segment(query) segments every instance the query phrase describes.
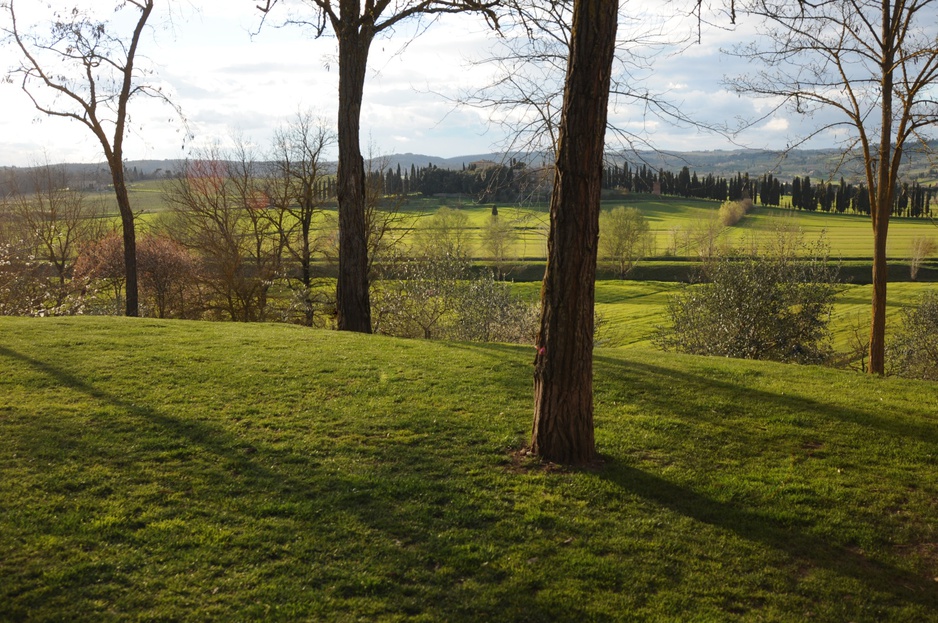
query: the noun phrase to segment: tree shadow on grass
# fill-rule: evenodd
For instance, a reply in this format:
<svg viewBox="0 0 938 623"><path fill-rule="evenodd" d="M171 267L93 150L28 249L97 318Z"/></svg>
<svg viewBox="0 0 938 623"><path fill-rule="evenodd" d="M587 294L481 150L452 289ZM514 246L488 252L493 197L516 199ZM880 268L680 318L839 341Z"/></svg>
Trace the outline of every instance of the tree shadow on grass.
<svg viewBox="0 0 938 623"><path fill-rule="evenodd" d="M625 393L642 388L641 403L647 408L685 420L706 420L709 427L721 424L727 414L707 411L714 398L731 409L739 404L739 416L758 420L760 405L764 405L777 415L790 416L804 423L805 431L814 431L829 419L873 429L882 437L928 443L938 443L938 430L924 421L882 412L878 405L852 407L807 397L797 390L785 394L757 389L744 382L734 383L684 365L679 371L660 365L599 355L595 359L601 387L597 393L616 391L615 384L626 386ZM690 488L629 465L619 457L606 457L606 462L599 476L624 490L703 523L732 532L745 539L761 543L786 554L800 566L824 568L862 583L872 590L890 594L895 598L933 608L938 607L938 591L932 578L921 576L867 556L856 549L809 534L796 522L783 523L759 511L712 499ZM741 442L753 452L759 452L767 443L758 426L728 428L728 438Z"/></svg>
<svg viewBox="0 0 938 623"><path fill-rule="evenodd" d="M812 568L824 568L862 583L872 591L885 592L897 599L932 608L938 608L938 591L933 580L868 557L859 552L780 524L756 512L711 499L689 488L675 484L663 478L630 466L614 458L608 458L598 477L615 484L623 490L697 521L733 533L747 540L761 543L783 553L800 565Z"/></svg>
<svg viewBox="0 0 938 623"><path fill-rule="evenodd" d="M893 414L878 413L875 405L862 409L806 398L795 387L791 392L783 394L763 390L689 371L689 367L682 368L680 372L666 367L636 361L597 355L594 359L599 380L596 389L601 394L603 387L616 383L628 385L633 388L647 388L655 391L645 392L651 402L662 409L677 413L688 412L687 395L720 396L731 402L744 400L747 405L771 404L785 412L810 414L812 418L825 418L877 429L882 432L928 443L938 443L938 426L931 426L924 422L898 418ZM682 391L673 391L679 386Z"/></svg>
<svg viewBox="0 0 938 623"><path fill-rule="evenodd" d="M269 461L278 452L262 438L243 436L219 424L163 413L159 408L110 394L63 367L0 346L0 356L40 373L61 387L84 394L110 409L114 416L95 421L92 435L77 422L59 421L50 431L46 417L29 418L33 439L20 439L28 452L43 453L52 462L69 463L70 474L80 478L83 470L107 464L122 475L113 495L124 496L121 486L138 486L175 477L187 485L195 509L168 507L164 513L209 515L208 520L259 531L257 550L245 551L243 542L220 550L207 545L199 557L199 567L222 566L226 575L236 568L270 565L268 574L315 569L318 575L308 578L284 577L281 584L310 583L322 592L331 591L331 616L349 615L369 598L387 602L391 612L470 621L487 612L492 616L511 611L545 621L551 614L533 593L516 594L505 581L505 572L481 565L482 560L462 559L487 526L504 519L484 500L482 509L460 499L473 482L462 474L463 465L432 439L403 452L381 436L359 441L367 446L346 462L337 452L318 461L302 448L294 449L287 464ZM85 608L90 593L112 602L117 596L106 591L156 591L155 585L145 588L128 579L118 580L120 562L102 558L101 566L113 569L109 576L81 574L39 587L30 577L17 578L23 599L0 607L0 616L44 612L47 605L69 601ZM81 536L64 527L63 549L71 549L75 539L124 539L145 551L157 547L157 556L172 556L173 544L154 543L133 535L146 525L136 519L105 534L82 523ZM244 586L238 595L203 597L238 609L270 597L263 588ZM150 446L178 448L187 457L155 474L150 471ZM277 564L277 540L286 536L294 549L307 548L286 566ZM478 588L446 586L471 576ZM567 620L580 620L579 607L571 603ZM35 539L47 528L33 525L26 538ZM462 576L438 580L439 567ZM85 557L81 554L61 555L73 565ZM193 595L205 595L209 587L192 585ZM69 456L56 454L59 443L67 443ZM274 528L264 524L268 512L276 514ZM283 529L284 518L293 521Z"/></svg>

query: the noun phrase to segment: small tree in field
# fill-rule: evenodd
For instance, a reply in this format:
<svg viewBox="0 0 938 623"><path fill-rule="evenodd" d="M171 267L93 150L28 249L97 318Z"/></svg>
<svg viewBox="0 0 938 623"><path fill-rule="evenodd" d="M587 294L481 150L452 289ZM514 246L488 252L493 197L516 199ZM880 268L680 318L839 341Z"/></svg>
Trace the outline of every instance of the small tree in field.
<svg viewBox="0 0 938 623"><path fill-rule="evenodd" d="M616 268L617 275L620 279L625 277L645 253L650 244L650 228L648 222L636 208L617 207L610 211L602 213L600 217L600 235L599 244L601 256L612 261Z"/></svg>
<svg viewBox="0 0 938 623"><path fill-rule="evenodd" d="M465 212L443 206L439 209L432 216L422 219L414 231L415 246L419 254L428 257L451 257L465 260L470 256L471 248L469 237L468 223L469 219Z"/></svg>
<svg viewBox="0 0 938 623"><path fill-rule="evenodd" d="M515 242L517 235L511 221L497 213L497 209L493 207L493 211L481 231L482 243L492 258L495 270L499 278L504 277L506 270L506 263L511 245Z"/></svg>
<svg viewBox="0 0 938 623"><path fill-rule="evenodd" d="M922 264L927 257L935 253L938 248L934 238L925 236L917 236L913 238L911 245L910 270L910 276L912 280L916 280Z"/></svg>

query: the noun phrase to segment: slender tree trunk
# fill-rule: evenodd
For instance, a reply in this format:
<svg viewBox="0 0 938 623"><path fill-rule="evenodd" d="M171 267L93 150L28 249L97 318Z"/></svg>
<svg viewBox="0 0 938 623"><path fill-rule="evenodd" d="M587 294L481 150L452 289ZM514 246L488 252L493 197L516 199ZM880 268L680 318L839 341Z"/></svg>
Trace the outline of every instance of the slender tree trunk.
<svg viewBox="0 0 938 623"><path fill-rule="evenodd" d="M874 239L874 249L872 273L873 285L870 340L869 344L870 374L882 375L885 371L885 337L888 270L886 252L888 226L893 194L892 160L893 138L893 79L895 52L892 46L895 38L892 34L893 24L891 1L886 0L882 2L881 117L881 130L877 170L877 183L875 191L871 188L871 210Z"/></svg>
<svg viewBox="0 0 938 623"><path fill-rule="evenodd" d="M339 49L339 97L337 193L339 216L339 271L336 294L339 330L371 333L371 318L367 270L368 266L365 220L365 177L363 160L360 148L360 117L368 50L373 36L369 33L359 33L354 26L338 37Z"/></svg>
<svg viewBox="0 0 938 623"><path fill-rule="evenodd" d="M886 310L888 271L886 255L886 248L888 221L888 213L878 218L874 216L874 248L872 274L873 285L871 327L869 349L870 366L868 371L872 374L884 375ZM884 212L882 208L876 206L876 212Z"/></svg>
<svg viewBox="0 0 938 623"><path fill-rule="evenodd" d="M301 235L302 235L301 279L304 289L303 302L304 300L304 315L305 325L310 327L313 326L313 319L312 299L310 293L312 279L311 274L311 261L312 257L310 235L312 206L308 200L306 210L303 215Z"/></svg>
<svg viewBox="0 0 938 623"><path fill-rule="evenodd" d="M597 254L600 195L608 98L617 24L618 3L607 0L575 0L571 41L557 151L554 185L550 205L551 226L548 241L548 261L541 294L542 320L537 340L534 377L535 409L531 444L533 452L550 461L575 464L587 463L595 458L592 391L592 360L594 317L594 288Z"/></svg>
<svg viewBox="0 0 938 623"><path fill-rule="evenodd" d="M125 315L131 317L135 317L139 315L135 230L134 217L131 206L124 176L122 157L114 156L108 160L120 215L122 228L125 271Z"/></svg>

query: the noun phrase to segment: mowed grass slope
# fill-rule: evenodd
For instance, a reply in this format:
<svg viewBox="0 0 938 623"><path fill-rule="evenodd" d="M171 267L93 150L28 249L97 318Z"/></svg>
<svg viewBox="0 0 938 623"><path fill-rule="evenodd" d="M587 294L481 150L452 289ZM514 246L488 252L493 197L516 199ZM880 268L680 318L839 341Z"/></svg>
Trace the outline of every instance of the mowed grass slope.
<svg viewBox="0 0 938 623"><path fill-rule="evenodd" d="M305 330L295 326L90 318L0 319L0 620L269 620L582 621L601 620L938 621L938 385L815 368L669 355L645 349L599 349L596 354L596 426L602 464L582 471L545 466L516 454L527 439L531 416L531 348L415 341Z"/></svg>

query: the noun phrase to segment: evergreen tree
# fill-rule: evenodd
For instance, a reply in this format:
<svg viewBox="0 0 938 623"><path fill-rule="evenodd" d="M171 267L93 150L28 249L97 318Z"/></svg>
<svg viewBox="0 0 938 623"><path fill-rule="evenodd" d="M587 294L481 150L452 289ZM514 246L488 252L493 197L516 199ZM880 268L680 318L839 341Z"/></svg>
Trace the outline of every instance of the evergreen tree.
<svg viewBox="0 0 938 623"><path fill-rule="evenodd" d="M802 209L810 211L816 211L817 207L817 201L810 181L810 177L806 176L805 177L802 182L801 195Z"/></svg>
<svg viewBox="0 0 938 623"><path fill-rule="evenodd" d="M678 175L675 189L676 193L685 198L690 196L691 190L691 175L688 167L684 166Z"/></svg>
<svg viewBox="0 0 938 623"><path fill-rule="evenodd" d="M795 176L792 181L791 198L791 205L793 209L802 209L803 204L802 199L801 181L799 177Z"/></svg>

